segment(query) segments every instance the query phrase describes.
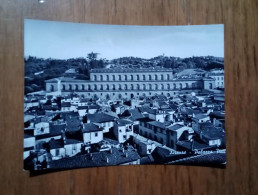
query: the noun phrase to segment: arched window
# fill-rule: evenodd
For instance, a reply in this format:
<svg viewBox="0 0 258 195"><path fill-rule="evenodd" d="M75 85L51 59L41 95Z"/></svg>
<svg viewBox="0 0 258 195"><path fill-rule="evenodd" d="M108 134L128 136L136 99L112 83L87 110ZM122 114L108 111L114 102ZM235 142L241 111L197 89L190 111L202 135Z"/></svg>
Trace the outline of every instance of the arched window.
<svg viewBox="0 0 258 195"><path fill-rule="evenodd" d="M135 89L134 88L133 84L131 84L131 90Z"/></svg>
<svg viewBox="0 0 258 195"><path fill-rule="evenodd" d="M121 81L121 75L118 75L118 80Z"/></svg>
<svg viewBox="0 0 258 195"><path fill-rule="evenodd" d="M182 83L179 84L179 89L182 89Z"/></svg>
<svg viewBox="0 0 258 195"><path fill-rule="evenodd" d="M192 88L195 88L195 83L192 83Z"/></svg>
<svg viewBox="0 0 258 195"><path fill-rule="evenodd" d="M88 85L88 90L91 90L91 85Z"/></svg>
<svg viewBox="0 0 258 195"><path fill-rule="evenodd" d="M81 86L82 90L85 90L85 86L83 85Z"/></svg>
<svg viewBox="0 0 258 195"><path fill-rule="evenodd" d="M146 80L146 76L144 74L143 76L143 80Z"/></svg>
<svg viewBox="0 0 258 195"><path fill-rule="evenodd" d="M103 85L101 83L100 88L100 90L103 90Z"/></svg>
<svg viewBox="0 0 258 195"><path fill-rule="evenodd" d="M144 83L142 86L143 90L146 90L146 85Z"/></svg>
<svg viewBox="0 0 258 195"><path fill-rule="evenodd" d="M121 90L122 90L121 85L122 84L119 84L118 89Z"/></svg>
<svg viewBox="0 0 258 195"><path fill-rule="evenodd" d="M155 90L158 90L158 84L155 84Z"/></svg>
<svg viewBox="0 0 258 195"><path fill-rule="evenodd" d="M130 80L133 80L133 75L130 75Z"/></svg>
<svg viewBox="0 0 258 195"><path fill-rule="evenodd" d="M186 84L186 88L189 88L189 84L187 82Z"/></svg>
<svg viewBox="0 0 258 195"><path fill-rule="evenodd" d="M212 83L209 83L209 89L212 89Z"/></svg>
<svg viewBox="0 0 258 195"><path fill-rule="evenodd" d="M123 76L125 77L125 81L127 81L127 75Z"/></svg>
<svg viewBox="0 0 258 195"><path fill-rule="evenodd" d="M97 90L97 86L98 85L94 84L94 90Z"/></svg>
<svg viewBox="0 0 258 195"><path fill-rule="evenodd" d="M106 80L109 81L109 75L106 75Z"/></svg>
<svg viewBox="0 0 258 195"><path fill-rule="evenodd" d="M75 90L78 90L78 85L76 83L75 88Z"/></svg>
<svg viewBox="0 0 258 195"><path fill-rule="evenodd" d="M107 83L106 88L106 90L109 90L109 85Z"/></svg>
<svg viewBox="0 0 258 195"><path fill-rule="evenodd" d="M100 75L100 80L103 81L103 75Z"/></svg>
<svg viewBox="0 0 258 195"><path fill-rule="evenodd" d="M62 90L66 90L64 83L62 86Z"/></svg>
<svg viewBox="0 0 258 195"><path fill-rule="evenodd" d="M112 87L113 90L115 90L115 84L113 84Z"/></svg>
<svg viewBox="0 0 258 195"><path fill-rule="evenodd" d="M125 90L127 90L127 84L125 84L124 87Z"/></svg>
<svg viewBox="0 0 258 195"><path fill-rule="evenodd" d="M153 85L149 84L149 90L152 90L152 86Z"/></svg>
<svg viewBox="0 0 258 195"><path fill-rule="evenodd" d="M154 78L156 79L154 80L158 80L158 76L156 74Z"/></svg>
<svg viewBox="0 0 258 195"><path fill-rule="evenodd" d="M136 90L139 90L140 89L140 85L138 83L136 86Z"/></svg>
<svg viewBox="0 0 258 195"><path fill-rule="evenodd" d="M171 79L170 78L170 75L168 73L167 75L167 80Z"/></svg>
<svg viewBox="0 0 258 195"><path fill-rule="evenodd" d="M93 97L95 98L93 99L95 99L99 98L98 97L97 93L96 95L95 93Z"/></svg>
<svg viewBox="0 0 258 195"><path fill-rule="evenodd" d="M98 80L97 79L97 76L95 74L94 76L94 81Z"/></svg>
<svg viewBox="0 0 258 195"><path fill-rule="evenodd" d="M106 96L107 101L108 100L110 99L110 95L108 93Z"/></svg>
<svg viewBox="0 0 258 195"><path fill-rule="evenodd" d="M170 84L167 84L167 89L170 90Z"/></svg>
<svg viewBox="0 0 258 195"><path fill-rule="evenodd" d="M140 79L139 75L135 76L137 77L137 81L141 80Z"/></svg>
<svg viewBox="0 0 258 195"><path fill-rule="evenodd" d="M115 81L115 75L112 75L112 80Z"/></svg>
<svg viewBox="0 0 258 195"><path fill-rule="evenodd" d="M176 84L174 82L173 87L175 90L176 88Z"/></svg>
<svg viewBox="0 0 258 195"><path fill-rule="evenodd" d="M164 80L164 76L162 74L161 76L161 80Z"/></svg>
<svg viewBox="0 0 258 195"><path fill-rule="evenodd" d="M54 91L54 85L51 85L50 87L50 91Z"/></svg>
<svg viewBox="0 0 258 195"><path fill-rule="evenodd" d="M164 86L165 85L161 84L161 89L164 90Z"/></svg>
<svg viewBox="0 0 258 195"><path fill-rule="evenodd" d="M69 84L69 90L72 90L72 86L73 85Z"/></svg>
<svg viewBox="0 0 258 195"><path fill-rule="evenodd" d="M152 75L148 75L150 81L151 79L152 81L151 76Z"/></svg>

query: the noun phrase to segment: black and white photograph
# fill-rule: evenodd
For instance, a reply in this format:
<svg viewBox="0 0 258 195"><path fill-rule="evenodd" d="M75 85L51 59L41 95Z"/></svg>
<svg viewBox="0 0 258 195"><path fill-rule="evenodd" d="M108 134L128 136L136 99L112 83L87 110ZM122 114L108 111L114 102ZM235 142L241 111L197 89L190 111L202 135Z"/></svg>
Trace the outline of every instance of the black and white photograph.
<svg viewBox="0 0 258 195"><path fill-rule="evenodd" d="M24 146L23 154L24 169L31 171L72 169L79 168L124 165L190 165L220 167L226 167L225 107L224 56L224 24L207 25L163 26L105 25L36 20L25 19L24 24Z"/></svg>

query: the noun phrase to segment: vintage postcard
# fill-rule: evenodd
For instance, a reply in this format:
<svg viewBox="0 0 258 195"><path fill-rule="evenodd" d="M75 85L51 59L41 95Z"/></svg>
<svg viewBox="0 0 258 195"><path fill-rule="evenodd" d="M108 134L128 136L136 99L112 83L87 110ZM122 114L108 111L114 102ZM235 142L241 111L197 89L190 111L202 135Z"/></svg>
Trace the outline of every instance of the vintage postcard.
<svg viewBox="0 0 258 195"><path fill-rule="evenodd" d="M143 165L148 164L221 166L226 164L224 69L224 28L223 24L213 25L165 26L141 26L86 24L33 20L24 20L24 61L25 65L24 108L24 169L33 171L121 165Z"/></svg>

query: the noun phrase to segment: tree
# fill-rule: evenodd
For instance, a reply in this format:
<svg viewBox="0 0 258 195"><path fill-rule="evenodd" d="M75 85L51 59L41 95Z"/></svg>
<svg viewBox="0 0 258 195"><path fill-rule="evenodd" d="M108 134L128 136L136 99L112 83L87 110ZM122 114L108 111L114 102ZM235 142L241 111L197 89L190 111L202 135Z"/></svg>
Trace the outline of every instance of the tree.
<svg viewBox="0 0 258 195"><path fill-rule="evenodd" d="M95 60L97 59L98 55L98 53L90 52L92 53L87 54L87 57L90 61Z"/></svg>

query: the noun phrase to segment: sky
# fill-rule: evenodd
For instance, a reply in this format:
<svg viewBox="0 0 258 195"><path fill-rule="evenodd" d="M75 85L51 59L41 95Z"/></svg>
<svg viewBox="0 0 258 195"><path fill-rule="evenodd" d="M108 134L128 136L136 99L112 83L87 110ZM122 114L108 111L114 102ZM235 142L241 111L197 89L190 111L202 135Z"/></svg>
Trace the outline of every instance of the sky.
<svg viewBox="0 0 258 195"><path fill-rule="evenodd" d="M109 60L116 58L133 56L147 59L161 55L178 57L207 56L207 55L219 57L224 57L224 24L210 25L167 26L149 26L115 25L88 24L80 23L57 22L53 21L33 20L25 19L24 24L24 53L25 57L29 56L33 56L41 58L64 59L83 57L87 57L87 53L94 52L99 53L99 58L105 58Z"/></svg>

